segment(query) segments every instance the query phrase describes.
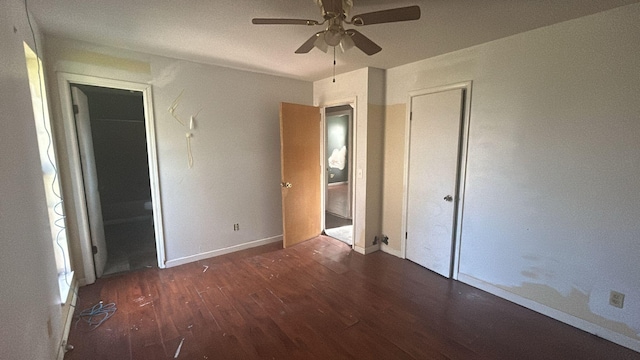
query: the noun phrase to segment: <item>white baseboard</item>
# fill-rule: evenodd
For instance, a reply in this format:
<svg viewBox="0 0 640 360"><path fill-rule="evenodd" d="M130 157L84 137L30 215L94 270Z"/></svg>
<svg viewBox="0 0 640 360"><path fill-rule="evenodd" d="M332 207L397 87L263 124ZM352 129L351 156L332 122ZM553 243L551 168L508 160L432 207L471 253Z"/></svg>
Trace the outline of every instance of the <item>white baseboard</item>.
<svg viewBox="0 0 640 360"><path fill-rule="evenodd" d="M78 289L78 284L72 281L72 286L71 286L67 301L69 301L69 305L65 305L67 308L67 313L63 320L63 331L60 343L58 349L57 360L63 360L65 354L72 321L74 314L74 310L77 302L78 296L77 297Z"/></svg>
<svg viewBox="0 0 640 360"><path fill-rule="evenodd" d="M399 250L394 249L387 245L383 243L381 246L380 250L391 255L393 255L400 258L403 258L402 254L401 256L401 251Z"/></svg>
<svg viewBox="0 0 640 360"><path fill-rule="evenodd" d="M272 237L253 241L220 249L205 252L175 259L169 260L165 263L166 268L173 267L209 258L227 254L238 251L277 242L281 242L283 238L282 235Z"/></svg>
<svg viewBox="0 0 640 360"><path fill-rule="evenodd" d="M601 326L560 311L505 290L496 286L470 276L460 273L458 276L458 280L469 285L497 296L554 319L562 322L620 345L635 351L640 352L640 341L623 335Z"/></svg>
<svg viewBox="0 0 640 360"><path fill-rule="evenodd" d="M357 252L361 254L366 255L374 252L380 250L380 245L378 244L374 245L372 245L365 248L360 247L356 245L354 245L353 249Z"/></svg>

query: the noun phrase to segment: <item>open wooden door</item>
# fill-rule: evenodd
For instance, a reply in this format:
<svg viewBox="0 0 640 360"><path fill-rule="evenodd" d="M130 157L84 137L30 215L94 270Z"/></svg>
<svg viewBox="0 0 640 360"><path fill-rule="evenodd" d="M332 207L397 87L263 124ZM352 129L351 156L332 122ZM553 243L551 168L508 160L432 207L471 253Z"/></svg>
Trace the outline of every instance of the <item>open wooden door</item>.
<svg viewBox="0 0 640 360"><path fill-rule="evenodd" d="M281 103L280 112L281 156L281 177L283 232L283 247L291 246L319 235L321 231L321 188L322 184L320 147L321 133L321 110L317 107L286 103Z"/></svg>
<svg viewBox="0 0 640 360"><path fill-rule="evenodd" d="M78 88L72 85L71 89L74 108L78 141L85 193L91 238L91 242L93 247L95 272L97 279L101 277L104 271L107 260L107 251L98 182L94 153L88 102L88 97Z"/></svg>

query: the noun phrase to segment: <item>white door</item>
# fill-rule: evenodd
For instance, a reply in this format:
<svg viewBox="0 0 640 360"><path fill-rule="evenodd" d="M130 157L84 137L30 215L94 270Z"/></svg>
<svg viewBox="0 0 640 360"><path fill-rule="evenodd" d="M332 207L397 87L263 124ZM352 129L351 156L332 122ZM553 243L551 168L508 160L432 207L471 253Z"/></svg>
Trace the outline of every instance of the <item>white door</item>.
<svg viewBox="0 0 640 360"><path fill-rule="evenodd" d="M107 259L107 252L100 198L93 146L91 127L87 96L81 90L74 86L71 87L76 124L77 134L84 185L91 237L91 241L93 248L96 277L100 278L104 271Z"/></svg>
<svg viewBox="0 0 640 360"><path fill-rule="evenodd" d="M463 88L425 94L413 97L411 101L411 108L408 191L406 257L411 260L445 277L451 277L452 269L455 221L457 197L457 185L461 127L463 111Z"/></svg>

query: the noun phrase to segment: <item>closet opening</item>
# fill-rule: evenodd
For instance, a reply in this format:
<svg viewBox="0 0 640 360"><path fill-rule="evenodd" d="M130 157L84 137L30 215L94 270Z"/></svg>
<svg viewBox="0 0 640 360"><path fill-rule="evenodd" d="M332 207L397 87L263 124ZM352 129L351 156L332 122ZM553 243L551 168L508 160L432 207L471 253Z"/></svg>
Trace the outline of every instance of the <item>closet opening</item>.
<svg viewBox="0 0 640 360"><path fill-rule="evenodd" d="M158 266L149 170L143 93L139 91L127 90L87 85L71 84L71 88L82 170L94 257L96 277Z"/></svg>

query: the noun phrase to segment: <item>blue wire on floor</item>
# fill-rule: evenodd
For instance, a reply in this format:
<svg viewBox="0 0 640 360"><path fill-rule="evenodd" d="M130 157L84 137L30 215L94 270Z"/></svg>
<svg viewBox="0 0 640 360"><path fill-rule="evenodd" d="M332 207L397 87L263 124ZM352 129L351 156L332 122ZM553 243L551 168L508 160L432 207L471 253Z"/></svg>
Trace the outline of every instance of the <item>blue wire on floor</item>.
<svg viewBox="0 0 640 360"><path fill-rule="evenodd" d="M81 319L92 326L92 330L99 326L108 319L115 313L117 309L115 303L109 303L105 305L101 300L100 302L95 305L80 312L79 317L75 324L76 328L78 323Z"/></svg>

